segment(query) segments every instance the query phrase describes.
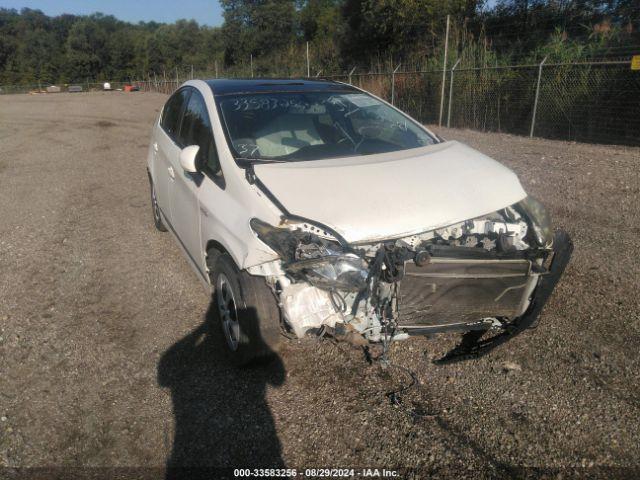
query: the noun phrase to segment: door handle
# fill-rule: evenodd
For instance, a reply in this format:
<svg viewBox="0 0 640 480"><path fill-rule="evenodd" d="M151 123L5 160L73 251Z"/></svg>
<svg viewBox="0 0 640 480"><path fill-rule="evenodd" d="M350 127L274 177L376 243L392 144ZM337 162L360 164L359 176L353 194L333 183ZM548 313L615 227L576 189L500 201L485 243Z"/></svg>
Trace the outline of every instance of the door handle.
<svg viewBox="0 0 640 480"><path fill-rule="evenodd" d="M168 169L169 176L173 179L175 179L175 173L173 167L169 166Z"/></svg>
<svg viewBox="0 0 640 480"><path fill-rule="evenodd" d="M159 149L158 144L159 143L155 142L153 144L153 150L156 152L158 152Z"/></svg>

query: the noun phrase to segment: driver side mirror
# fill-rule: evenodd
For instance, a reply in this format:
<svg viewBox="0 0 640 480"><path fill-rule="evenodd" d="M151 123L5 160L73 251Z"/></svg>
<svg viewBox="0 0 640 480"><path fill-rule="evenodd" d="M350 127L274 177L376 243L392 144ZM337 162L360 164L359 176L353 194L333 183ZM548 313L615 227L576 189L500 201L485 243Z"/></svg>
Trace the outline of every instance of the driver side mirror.
<svg viewBox="0 0 640 480"><path fill-rule="evenodd" d="M198 145L192 145L184 148L180 153L179 160L182 167L185 171L191 173L195 173L199 171L196 165L196 158L200 148Z"/></svg>

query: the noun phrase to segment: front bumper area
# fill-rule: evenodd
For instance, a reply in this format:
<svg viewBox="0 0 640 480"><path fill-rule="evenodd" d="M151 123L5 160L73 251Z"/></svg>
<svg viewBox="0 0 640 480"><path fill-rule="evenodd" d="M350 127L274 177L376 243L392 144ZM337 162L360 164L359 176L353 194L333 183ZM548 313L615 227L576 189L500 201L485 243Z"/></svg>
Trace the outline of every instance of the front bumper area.
<svg viewBox="0 0 640 480"><path fill-rule="evenodd" d="M450 325L449 331L454 330L459 326L458 330L466 330L461 343L435 363L441 364L481 357L527 329L536 327L541 313L570 260L573 249L573 244L568 234L563 231L557 231L554 237L553 248L553 255L548 273L540 275L528 307L524 314L514 319L504 327L502 332L489 338L482 338L488 329L480 324L466 324ZM422 329L414 329L411 333L431 333L428 327Z"/></svg>

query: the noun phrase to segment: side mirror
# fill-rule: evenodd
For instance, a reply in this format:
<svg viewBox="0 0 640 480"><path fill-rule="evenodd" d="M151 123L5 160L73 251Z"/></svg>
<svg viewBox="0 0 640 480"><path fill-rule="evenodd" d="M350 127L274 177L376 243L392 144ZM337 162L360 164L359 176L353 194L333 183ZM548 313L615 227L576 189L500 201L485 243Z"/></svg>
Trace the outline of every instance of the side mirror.
<svg viewBox="0 0 640 480"><path fill-rule="evenodd" d="M198 145L192 145L184 148L180 153L179 159L182 167L186 172L192 173L196 173L198 170L196 166L196 158L200 148Z"/></svg>

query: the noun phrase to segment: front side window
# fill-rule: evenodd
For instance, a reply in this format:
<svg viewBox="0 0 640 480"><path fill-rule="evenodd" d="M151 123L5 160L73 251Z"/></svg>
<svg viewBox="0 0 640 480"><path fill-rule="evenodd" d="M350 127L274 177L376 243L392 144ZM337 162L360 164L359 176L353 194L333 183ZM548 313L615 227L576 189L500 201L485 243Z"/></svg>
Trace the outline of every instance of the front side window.
<svg viewBox="0 0 640 480"><path fill-rule="evenodd" d="M185 103L187 100L190 93L188 89L184 89L175 93L167 102L164 108L161 121L161 126L166 133L175 141L177 141L180 127L181 114Z"/></svg>
<svg viewBox="0 0 640 480"><path fill-rule="evenodd" d="M284 93L260 93L225 95L216 98L235 158L283 161L312 160L332 157L366 155L410 149L433 144L437 141L411 119L367 94L359 92L312 92Z"/></svg>
<svg viewBox="0 0 640 480"><path fill-rule="evenodd" d="M197 164L199 168L206 171L212 175L217 176L221 175L221 171L210 120L204 99L200 93L194 90L190 97L185 111L180 134L181 141L184 146L197 145L200 147L197 158Z"/></svg>

